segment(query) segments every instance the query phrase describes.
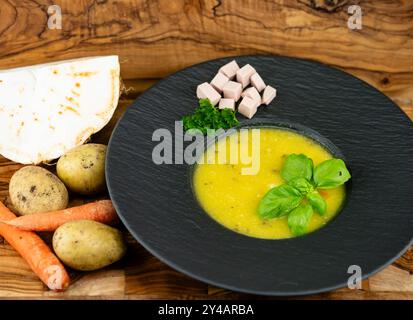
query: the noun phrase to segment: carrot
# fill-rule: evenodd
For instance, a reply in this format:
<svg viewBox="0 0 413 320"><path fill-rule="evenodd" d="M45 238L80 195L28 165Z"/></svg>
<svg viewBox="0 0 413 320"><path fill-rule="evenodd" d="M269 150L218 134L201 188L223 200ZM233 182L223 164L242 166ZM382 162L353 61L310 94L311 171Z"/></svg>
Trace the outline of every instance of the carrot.
<svg viewBox="0 0 413 320"><path fill-rule="evenodd" d="M79 206L61 210L22 216L6 222L6 223L22 230L39 231L54 231L60 226L67 222L77 220L91 220L107 224L112 223L118 220L116 212L110 200L102 200L100 201L94 202Z"/></svg>
<svg viewBox="0 0 413 320"><path fill-rule="evenodd" d="M0 201L0 234L26 261L30 267L51 290L63 290L69 285L70 279L64 267L50 249L39 236L32 232L20 230L12 226L6 224L5 221L15 218L15 215Z"/></svg>

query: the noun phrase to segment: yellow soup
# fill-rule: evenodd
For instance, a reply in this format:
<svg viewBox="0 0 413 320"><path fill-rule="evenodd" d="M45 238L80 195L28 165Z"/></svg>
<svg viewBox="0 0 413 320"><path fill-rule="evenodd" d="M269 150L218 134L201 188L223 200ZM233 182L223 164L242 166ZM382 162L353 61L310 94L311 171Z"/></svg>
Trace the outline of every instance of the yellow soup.
<svg viewBox="0 0 413 320"><path fill-rule="evenodd" d="M234 231L257 238L274 239L294 237L288 226L286 216L269 220L264 220L259 217L258 212L259 202L268 190L284 183L280 173L285 157L294 153L302 153L313 159L314 166L333 157L326 149L311 139L291 131L279 129L261 128L259 138L259 143L253 142L251 130L247 130L249 153L252 155L254 145L260 147L256 150L259 154L259 169L253 174L245 174L245 168L252 166L244 161L231 161L229 155L232 147L239 152L240 146L239 141L221 138L213 147L217 150L208 154L215 154L215 161L211 161L214 157L207 157L208 149L204 155L205 163L197 165L193 178L193 186L198 200L206 212L219 223ZM326 214L322 217L315 212L312 217L308 229L308 233L323 226L337 214L341 207L345 198L345 186L334 189L319 190L327 204ZM217 162L217 151L226 148L226 159ZM238 132L232 135L240 136Z"/></svg>

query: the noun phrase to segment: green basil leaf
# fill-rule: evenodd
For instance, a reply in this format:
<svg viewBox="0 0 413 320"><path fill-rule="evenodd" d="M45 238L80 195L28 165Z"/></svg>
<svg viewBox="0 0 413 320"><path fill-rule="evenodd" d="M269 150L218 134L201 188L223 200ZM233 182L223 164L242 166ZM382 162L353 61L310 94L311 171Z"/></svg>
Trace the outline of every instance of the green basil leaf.
<svg viewBox="0 0 413 320"><path fill-rule="evenodd" d="M313 172L313 161L309 158L303 154L290 154L286 159L284 163L283 167L281 171L281 175L285 181L289 182L294 179L301 178L308 179L306 180L311 180Z"/></svg>
<svg viewBox="0 0 413 320"><path fill-rule="evenodd" d="M302 195L305 195L313 191L314 189L313 185L306 179L304 178L297 178L288 182L288 184L298 190L299 190Z"/></svg>
<svg viewBox="0 0 413 320"><path fill-rule="evenodd" d="M288 216L288 225L294 235L299 236L304 234L307 232L307 228L308 226L313 213L313 210L310 204L306 203L308 204L303 204L299 206L290 212Z"/></svg>
<svg viewBox="0 0 413 320"><path fill-rule="evenodd" d="M325 214L327 207L326 201L324 199L320 194L319 192L315 190L316 191L310 192L312 193L307 194L307 198L310 204L315 211L316 211L322 216Z"/></svg>
<svg viewBox="0 0 413 320"><path fill-rule="evenodd" d="M342 185L349 180L351 176L343 160L339 159L331 159L323 162L316 167L314 171L314 181L317 188L324 189L328 189L335 188Z"/></svg>
<svg viewBox="0 0 413 320"><path fill-rule="evenodd" d="M285 184L280 186L270 189L264 196L261 200L258 210L259 216L264 219L268 219L280 217L285 215L298 206L303 198L300 192L296 189L288 185Z"/></svg>

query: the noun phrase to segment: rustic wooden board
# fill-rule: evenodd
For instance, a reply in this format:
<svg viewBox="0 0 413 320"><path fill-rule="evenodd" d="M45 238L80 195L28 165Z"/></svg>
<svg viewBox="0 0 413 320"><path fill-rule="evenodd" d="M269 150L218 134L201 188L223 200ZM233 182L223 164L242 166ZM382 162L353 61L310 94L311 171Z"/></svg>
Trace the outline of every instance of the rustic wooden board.
<svg viewBox="0 0 413 320"><path fill-rule="evenodd" d="M173 0L125 0L121 1L95 0L70 1L54 0L30 0L18 1L0 0L1 15L0 26L0 68L33 64L53 60L103 54L119 54L121 58L123 79L158 78L197 62L225 56L255 53L270 53L314 59L347 70L385 92L399 105L408 107L406 111L413 115L413 56L413 2L406 0L383 1L365 0L348 1L344 0L325 1L301 0ZM350 4L359 4L363 11L363 29L354 31L347 28L348 13L347 9ZM62 30L48 30L47 25L47 7L52 4L60 5L63 13Z"/></svg>
<svg viewBox="0 0 413 320"><path fill-rule="evenodd" d="M142 0L102 1L93 0L73 1L26 0L22 1L0 0L0 69L76 57L106 54L119 54L123 77L127 91L122 98L115 116L107 127L93 137L93 141L105 143L119 117L138 94L152 85L157 79L186 66L202 61L224 56L254 53L272 53L314 59L345 70L368 82L389 96L413 119L413 2L400 0L380 2L370 0L350 1L325 1L289 0L256 1L252 0ZM129 253L124 260L106 269L90 273L74 273L72 286L65 293L54 293L47 290L13 249L0 241L0 298L73 299L186 299L218 299L261 298L212 287L174 271L155 258L129 236ZM397 262L364 282L361 290L342 289L329 293L306 297L306 299L413 299L413 247ZM20 166L0 157L0 200L6 200L9 178ZM63 30L47 30L47 7L52 4L60 4L63 12ZM349 4L359 4L363 11L363 30L351 31L346 26L348 17L347 8ZM84 199L74 198L72 204L81 203Z"/></svg>

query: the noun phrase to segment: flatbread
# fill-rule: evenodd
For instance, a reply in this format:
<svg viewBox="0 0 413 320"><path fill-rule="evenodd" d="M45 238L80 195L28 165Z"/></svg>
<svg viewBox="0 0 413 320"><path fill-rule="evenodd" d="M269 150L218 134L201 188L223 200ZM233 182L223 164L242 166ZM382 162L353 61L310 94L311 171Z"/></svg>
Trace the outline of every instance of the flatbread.
<svg viewBox="0 0 413 320"><path fill-rule="evenodd" d="M69 60L8 70L0 71L0 154L13 161L24 164L36 164L53 160L58 158L69 150L84 143L93 134L100 130L109 122L117 106L120 92L120 69L118 56L103 56Z"/></svg>

